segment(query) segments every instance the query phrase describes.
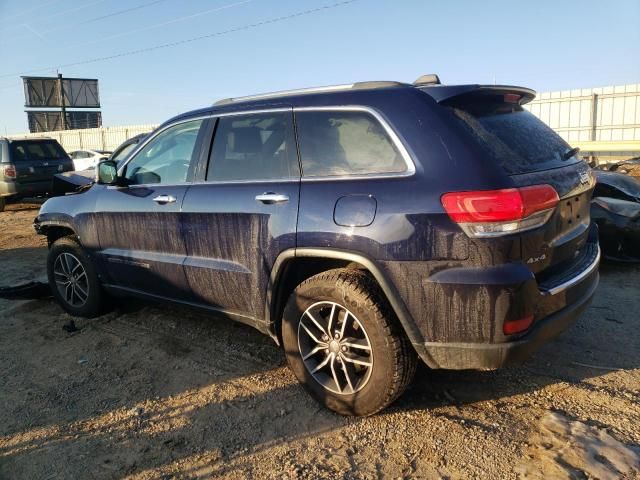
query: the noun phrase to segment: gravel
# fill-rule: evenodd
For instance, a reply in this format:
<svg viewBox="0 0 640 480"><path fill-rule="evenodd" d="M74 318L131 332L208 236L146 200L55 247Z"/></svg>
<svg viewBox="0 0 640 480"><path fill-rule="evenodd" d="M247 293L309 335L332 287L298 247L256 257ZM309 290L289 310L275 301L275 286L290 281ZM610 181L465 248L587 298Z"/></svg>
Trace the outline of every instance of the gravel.
<svg viewBox="0 0 640 480"><path fill-rule="evenodd" d="M126 300L110 313L93 320L76 319L77 332L61 328L71 320L52 300L0 300L0 478L131 478L135 479L178 478L399 478L640 478L640 267L602 265L600 286L593 304L574 327L543 348L524 366L492 372L445 372L420 367L414 384L390 409L370 418L344 418L325 410L308 397L285 366L283 353L267 338L245 326L189 310ZM4 271L0 282L19 282L43 278L47 244L30 227L37 210L25 205L12 205L0 215L0 261Z"/></svg>

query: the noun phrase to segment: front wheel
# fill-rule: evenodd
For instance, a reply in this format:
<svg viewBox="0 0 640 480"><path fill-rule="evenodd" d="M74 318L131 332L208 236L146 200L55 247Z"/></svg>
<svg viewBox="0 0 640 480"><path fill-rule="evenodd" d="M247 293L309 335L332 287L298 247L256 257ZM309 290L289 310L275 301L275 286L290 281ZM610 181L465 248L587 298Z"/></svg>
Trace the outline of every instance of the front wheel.
<svg viewBox="0 0 640 480"><path fill-rule="evenodd" d="M383 409L400 396L412 379L416 368L416 354L376 282L365 272L348 269L335 269L313 276L299 285L288 300L283 316L282 339L289 365L298 379L314 398L330 409L344 415L371 415Z"/></svg>
<svg viewBox="0 0 640 480"><path fill-rule="evenodd" d="M104 294L93 265L89 257L73 236L57 239L50 248L47 261L48 280L52 294L65 311L72 315L89 318L94 317L103 313L103 306Z"/></svg>
<svg viewBox="0 0 640 480"><path fill-rule="evenodd" d="M6 204L6 198L4 197L0 197L0 212L3 212L5 210Z"/></svg>

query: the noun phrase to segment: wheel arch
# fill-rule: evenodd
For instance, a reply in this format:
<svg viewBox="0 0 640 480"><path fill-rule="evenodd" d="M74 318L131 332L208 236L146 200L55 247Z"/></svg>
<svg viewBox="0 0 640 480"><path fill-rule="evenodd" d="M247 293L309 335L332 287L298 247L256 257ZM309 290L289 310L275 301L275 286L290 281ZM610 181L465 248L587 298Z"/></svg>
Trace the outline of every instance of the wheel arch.
<svg viewBox="0 0 640 480"><path fill-rule="evenodd" d="M395 288L378 266L369 258L358 253L343 250L328 248L312 248L304 247L284 251L277 258L270 276L265 310L265 314L272 336L281 345L281 317L288 297L298 284L310 277L318 273L335 268L354 268L366 271L375 279L400 322L402 327L411 343L415 346L423 343L422 336L414 322L404 302Z"/></svg>
<svg viewBox="0 0 640 480"><path fill-rule="evenodd" d="M57 240L60 238L73 235L79 243L79 237L72 225L66 223L56 222L43 222L34 224L38 234L46 236L49 248Z"/></svg>

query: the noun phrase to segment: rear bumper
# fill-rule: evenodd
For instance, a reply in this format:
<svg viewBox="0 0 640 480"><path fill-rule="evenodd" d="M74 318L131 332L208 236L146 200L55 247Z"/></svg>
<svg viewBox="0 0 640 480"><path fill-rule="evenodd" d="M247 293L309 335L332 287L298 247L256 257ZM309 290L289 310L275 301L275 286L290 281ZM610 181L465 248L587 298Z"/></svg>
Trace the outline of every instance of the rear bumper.
<svg viewBox="0 0 640 480"><path fill-rule="evenodd" d="M14 182L0 181L0 197L14 196L21 197L26 197L45 194L52 192L52 180L43 180L45 181L25 182L26 183Z"/></svg>
<svg viewBox="0 0 640 480"><path fill-rule="evenodd" d="M599 277L597 269L588 280L590 285L588 289L579 300L548 316L537 321L527 334L515 341L495 344L457 343L427 343L414 346L425 362L433 368L454 369L473 369L490 370L512 365L517 365L522 363L534 353L539 347L556 337L572 325L590 303L597 288Z"/></svg>
<svg viewBox="0 0 640 480"><path fill-rule="evenodd" d="M493 337L480 341L461 341L427 342L414 345L421 357L431 368L454 369L495 369L524 362L530 355L542 345L557 336L573 324L577 318L588 306L597 288L599 280L598 268L600 256L599 249L595 243L595 252L584 268L549 288L537 285L535 280L530 280L511 290L512 293L504 306L507 311L513 311L514 304L516 311L534 312L535 321L524 334L509 336L502 335L502 322L486 317L485 322L493 323ZM475 285L467 284L462 287L466 290L473 289ZM511 287L516 283L511 280Z"/></svg>

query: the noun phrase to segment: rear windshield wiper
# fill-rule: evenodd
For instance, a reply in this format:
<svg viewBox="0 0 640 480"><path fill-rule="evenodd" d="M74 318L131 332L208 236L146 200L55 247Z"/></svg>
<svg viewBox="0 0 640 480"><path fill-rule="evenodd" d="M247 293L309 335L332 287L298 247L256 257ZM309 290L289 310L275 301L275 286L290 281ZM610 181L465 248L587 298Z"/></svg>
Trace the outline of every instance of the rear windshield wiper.
<svg viewBox="0 0 640 480"><path fill-rule="evenodd" d="M577 154L580 150L580 148L579 147L575 147L562 154L562 160L567 160Z"/></svg>

